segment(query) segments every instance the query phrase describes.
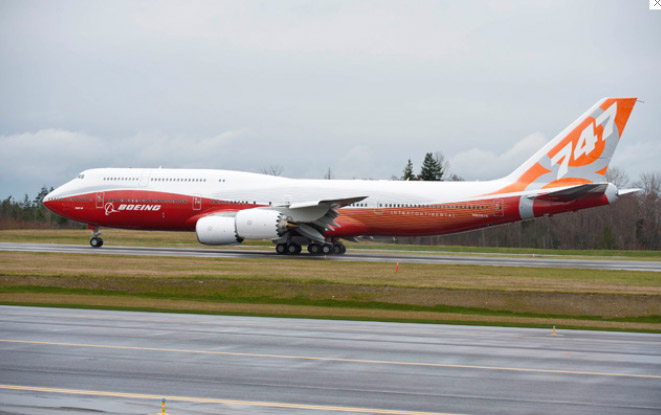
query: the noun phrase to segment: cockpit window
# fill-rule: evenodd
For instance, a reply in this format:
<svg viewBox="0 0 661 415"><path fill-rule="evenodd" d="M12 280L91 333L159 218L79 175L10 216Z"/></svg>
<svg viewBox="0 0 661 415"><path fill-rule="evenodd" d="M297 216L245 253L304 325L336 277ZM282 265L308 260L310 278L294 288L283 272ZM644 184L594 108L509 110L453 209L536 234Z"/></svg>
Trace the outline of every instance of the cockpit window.
<svg viewBox="0 0 661 415"><path fill-rule="evenodd" d="M84 179L85 174L84 176L84 174L80 174L76 177L79 179Z"/></svg>

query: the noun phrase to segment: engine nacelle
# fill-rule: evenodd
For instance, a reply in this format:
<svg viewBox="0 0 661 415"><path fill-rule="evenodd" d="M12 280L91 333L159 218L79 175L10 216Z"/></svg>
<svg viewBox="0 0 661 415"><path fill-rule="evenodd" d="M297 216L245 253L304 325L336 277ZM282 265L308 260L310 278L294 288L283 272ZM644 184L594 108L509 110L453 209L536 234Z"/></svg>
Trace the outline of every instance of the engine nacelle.
<svg viewBox="0 0 661 415"><path fill-rule="evenodd" d="M231 216L211 215L199 219L196 224L196 232L198 241L203 244L212 245L228 245L241 243L243 239L237 235L235 223L235 218Z"/></svg>
<svg viewBox="0 0 661 415"><path fill-rule="evenodd" d="M282 213L274 210L262 209L257 208L238 211L235 216L213 215L206 216L198 220L196 224L196 232L199 243L210 245L225 245L241 243L245 239L276 239L282 236L286 232L288 224L287 219Z"/></svg>
<svg viewBox="0 0 661 415"><path fill-rule="evenodd" d="M280 212L273 210L255 208L257 209L248 209L237 212L235 220L237 233L241 238L250 239L276 239L283 235L287 229L287 218Z"/></svg>

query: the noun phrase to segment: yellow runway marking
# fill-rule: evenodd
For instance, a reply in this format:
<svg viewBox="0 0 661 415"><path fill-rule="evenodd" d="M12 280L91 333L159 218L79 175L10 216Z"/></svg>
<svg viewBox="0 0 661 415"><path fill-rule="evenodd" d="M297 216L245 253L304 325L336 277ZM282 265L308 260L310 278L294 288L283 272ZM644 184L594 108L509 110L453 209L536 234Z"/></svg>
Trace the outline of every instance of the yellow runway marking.
<svg viewBox="0 0 661 415"><path fill-rule="evenodd" d="M248 401L228 399L174 396L115 392L84 390L67 389L10 385L0 385L0 389L8 390L29 391L52 393L71 394L110 397L115 397L137 399L147 399L160 402L161 399L165 397L168 403L173 402L185 402L251 406L307 410L364 413L395 415L460 415L455 414L398 410L379 409L367 408L356 408L336 406L285 403L275 402Z"/></svg>
<svg viewBox="0 0 661 415"><path fill-rule="evenodd" d="M450 368L484 370L541 373L566 374L573 375L620 377L656 379L661 379L659 375L630 374L624 373L578 371L564 370L519 368L451 364L376 360L354 359L327 357L301 356L234 352L210 351L200 350L159 348L124 346L68 343L12 340L0 339L0 343L14 343L59 346L126 350L128 350L200 354L227 356L265 358L278 359L303 360L331 362L370 364L429 367Z"/></svg>

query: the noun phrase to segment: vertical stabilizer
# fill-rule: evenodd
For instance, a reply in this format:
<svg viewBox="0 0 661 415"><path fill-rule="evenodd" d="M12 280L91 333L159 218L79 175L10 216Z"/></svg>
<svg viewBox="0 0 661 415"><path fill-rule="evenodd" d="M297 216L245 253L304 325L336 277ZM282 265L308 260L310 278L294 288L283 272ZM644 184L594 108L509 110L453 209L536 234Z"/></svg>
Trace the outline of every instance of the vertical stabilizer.
<svg viewBox="0 0 661 415"><path fill-rule="evenodd" d="M604 98L598 102L517 169L503 180L510 183L496 193L509 193L535 189L560 187L603 182L608 166L637 98Z"/></svg>

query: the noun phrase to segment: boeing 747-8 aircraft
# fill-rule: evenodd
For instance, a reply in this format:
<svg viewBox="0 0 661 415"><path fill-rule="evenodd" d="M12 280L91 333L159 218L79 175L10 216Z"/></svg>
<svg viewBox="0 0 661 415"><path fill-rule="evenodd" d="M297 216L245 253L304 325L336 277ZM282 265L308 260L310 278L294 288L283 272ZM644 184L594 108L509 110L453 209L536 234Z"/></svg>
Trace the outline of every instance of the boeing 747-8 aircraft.
<svg viewBox="0 0 661 415"><path fill-rule="evenodd" d="M613 203L620 196L638 189L619 189L604 179L607 169L637 98L608 98L602 99L513 172L502 179L480 182L444 182L294 179L226 170L113 168L89 169L50 193L44 200L45 206L59 215L88 224L93 233L89 243L95 248L102 247L99 229L105 227L146 230L195 231L200 243L211 245L237 244L246 239L268 239L276 243L276 251L281 254L299 254L305 244L311 254L343 254L346 250L340 239L354 239L359 236L416 236L449 234Z"/></svg>

